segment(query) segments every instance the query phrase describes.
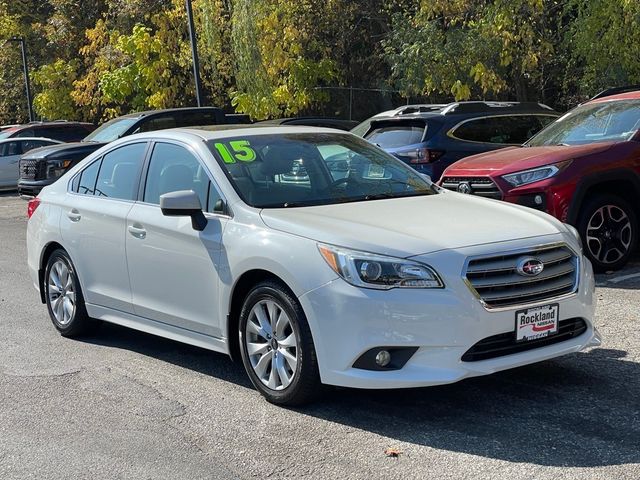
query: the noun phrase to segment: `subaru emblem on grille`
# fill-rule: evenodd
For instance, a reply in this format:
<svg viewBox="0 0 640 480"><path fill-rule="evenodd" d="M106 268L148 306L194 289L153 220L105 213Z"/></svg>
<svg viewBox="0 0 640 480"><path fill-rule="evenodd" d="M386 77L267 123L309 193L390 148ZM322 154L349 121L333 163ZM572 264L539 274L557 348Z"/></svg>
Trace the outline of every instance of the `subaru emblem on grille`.
<svg viewBox="0 0 640 480"><path fill-rule="evenodd" d="M457 191L460 193L466 194L470 194L471 192L471 187L469 183L470 182L460 182L457 187Z"/></svg>
<svg viewBox="0 0 640 480"><path fill-rule="evenodd" d="M544 263L536 258L530 257L526 257L519 260L516 267L517 273L523 276L535 276L540 274L544 269Z"/></svg>

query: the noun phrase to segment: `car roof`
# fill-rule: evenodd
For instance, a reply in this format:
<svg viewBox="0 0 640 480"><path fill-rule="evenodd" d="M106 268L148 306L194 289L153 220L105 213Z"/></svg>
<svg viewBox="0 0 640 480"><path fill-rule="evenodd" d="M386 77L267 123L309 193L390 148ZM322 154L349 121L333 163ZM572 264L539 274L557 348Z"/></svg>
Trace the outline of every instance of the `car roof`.
<svg viewBox="0 0 640 480"><path fill-rule="evenodd" d="M377 122L388 120L442 118L452 117L457 118L464 116L470 117L490 115L529 114L554 115L560 116L560 114L544 104L532 102L513 102L491 101L468 101L464 102L455 102L445 105L440 108L428 111L405 113L398 113L392 110L389 115L377 115L371 118L372 121Z"/></svg>
<svg viewBox="0 0 640 480"><path fill-rule="evenodd" d="M640 99L640 89L635 91L621 93L594 99L585 103L588 104L597 103L601 103L613 101L630 100L635 100Z"/></svg>
<svg viewBox="0 0 640 480"><path fill-rule="evenodd" d="M53 139L42 137L14 137L10 138L0 139L0 143L3 143L19 141L46 141L51 142L56 144L60 144L65 143L65 142Z"/></svg>
<svg viewBox="0 0 640 480"><path fill-rule="evenodd" d="M120 140L130 139L155 138L170 138L179 139L185 134L196 136L204 140L221 139L231 137L265 135L278 135L280 136L293 133L306 133L310 134L315 133L329 133L337 135L353 135L346 131L331 128L307 126L293 126L245 125L220 125L189 127L182 127L142 133L124 137Z"/></svg>
<svg viewBox="0 0 640 480"><path fill-rule="evenodd" d="M142 118L142 117L160 114L167 113L181 112L190 111L222 111L219 107L182 107L180 108L160 109L154 110L150 110L138 112L133 112L116 118Z"/></svg>

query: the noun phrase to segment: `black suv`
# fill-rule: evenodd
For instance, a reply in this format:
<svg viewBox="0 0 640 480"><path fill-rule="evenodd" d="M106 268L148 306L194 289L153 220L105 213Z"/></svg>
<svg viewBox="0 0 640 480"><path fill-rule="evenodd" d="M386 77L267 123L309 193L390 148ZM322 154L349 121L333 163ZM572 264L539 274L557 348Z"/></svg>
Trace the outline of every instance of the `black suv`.
<svg viewBox="0 0 640 480"><path fill-rule="evenodd" d="M31 150L20 159L18 191L21 195L37 195L43 187L53 183L69 169L87 156L113 140L132 134L177 127L223 124L229 122L221 109L212 107L195 107L139 112L125 115L106 122L78 143L57 145Z"/></svg>
<svg viewBox="0 0 640 480"><path fill-rule="evenodd" d="M382 148L422 173L429 175L433 181L437 181L446 167L463 158L472 155L513 145L521 145L545 126L559 117L558 113L546 105L535 103L470 101L453 103L426 111L415 112L402 109L387 116L377 116L371 119L370 127L362 134L364 138Z"/></svg>
<svg viewBox="0 0 640 480"><path fill-rule="evenodd" d="M90 123L78 122L73 122L60 120L52 122L32 122L27 124L11 126L0 131L0 139L28 137L39 137L57 140L64 142L75 142L79 141L95 130L96 126Z"/></svg>

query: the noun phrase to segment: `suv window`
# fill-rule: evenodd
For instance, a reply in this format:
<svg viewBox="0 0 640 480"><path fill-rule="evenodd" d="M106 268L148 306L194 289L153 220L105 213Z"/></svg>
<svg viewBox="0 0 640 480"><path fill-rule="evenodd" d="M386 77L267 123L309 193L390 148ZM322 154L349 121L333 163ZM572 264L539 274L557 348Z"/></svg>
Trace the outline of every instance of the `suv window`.
<svg viewBox="0 0 640 480"><path fill-rule="evenodd" d="M522 144L530 138L542 128L542 122L534 115L515 115L513 116L505 116L473 119L460 124L458 127L451 131L451 135L461 140L476 142L498 144Z"/></svg>
<svg viewBox="0 0 640 480"><path fill-rule="evenodd" d="M210 125L214 125L218 123L214 112L190 111L179 112L177 119L177 126L181 127L196 126Z"/></svg>
<svg viewBox="0 0 640 480"><path fill-rule="evenodd" d="M184 147L167 143L155 143L151 157L146 182L143 200L148 203L159 204L160 196L166 193L183 190L192 190L198 194L203 209L213 213L215 203L220 197L201 164L195 156Z"/></svg>
<svg viewBox="0 0 640 480"><path fill-rule="evenodd" d="M13 141L11 142L7 142L1 145L0 146L0 156L4 157L5 156L9 156L18 155L22 153L20 142Z"/></svg>
<svg viewBox="0 0 640 480"><path fill-rule="evenodd" d="M22 129L17 132L13 137L31 137L38 136L37 133L36 135L33 128L25 128L27 129Z"/></svg>
<svg viewBox="0 0 640 480"><path fill-rule="evenodd" d="M178 127L175 116L172 114L167 114L165 115L160 115L152 117L147 120L142 120L136 133L139 132L145 132L154 131L171 128Z"/></svg>
<svg viewBox="0 0 640 480"><path fill-rule="evenodd" d="M21 153L26 153L31 150L37 148L50 144L50 142L46 142L37 140L24 140L20 142L22 144L22 148Z"/></svg>
<svg viewBox="0 0 640 480"><path fill-rule="evenodd" d="M117 199L128 200L134 200L136 197L136 189L139 172L147 145L146 142L126 145L116 149L106 154L102 159L95 188L94 195Z"/></svg>
<svg viewBox="0 0 640 480"><path fill-rule="evenodd" d="M426 125L421 122L409 122L395 123L393 124L382 124L378 126L374 126L373 130L365 137L368 141L383 148L393 148L420 143L425 133Z"/></svg>

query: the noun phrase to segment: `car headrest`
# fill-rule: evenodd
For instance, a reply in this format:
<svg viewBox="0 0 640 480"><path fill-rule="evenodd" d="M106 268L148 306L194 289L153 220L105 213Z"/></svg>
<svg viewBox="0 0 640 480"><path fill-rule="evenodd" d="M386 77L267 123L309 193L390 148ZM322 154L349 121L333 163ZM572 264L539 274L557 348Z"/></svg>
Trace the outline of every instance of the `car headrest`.
<svg viewBox="0 0 640 480"><path fill-rule="evenodd" d="M159 195L175 191L188 190L193 189L194 180L193 177L193 173L190 168L185 165L177 164L176 164L165 167L162 171L159 181Z"/></svg>
<svg viewBox="0 0 640 480"><path fill-rule="evenodd" d="M292 169L295 160L304 159L304 153L303 149L300 145L292 144L288 145L276 145L270 146L260 167L261 173L268 176L289 173Z"/></svg>

